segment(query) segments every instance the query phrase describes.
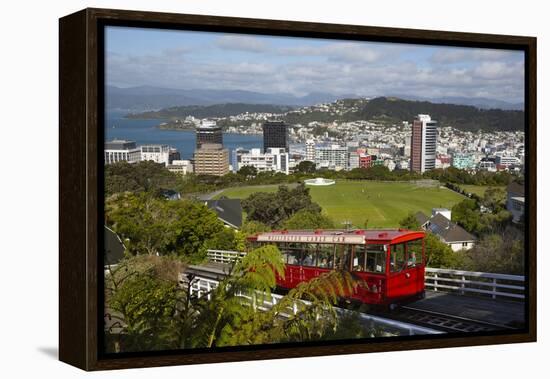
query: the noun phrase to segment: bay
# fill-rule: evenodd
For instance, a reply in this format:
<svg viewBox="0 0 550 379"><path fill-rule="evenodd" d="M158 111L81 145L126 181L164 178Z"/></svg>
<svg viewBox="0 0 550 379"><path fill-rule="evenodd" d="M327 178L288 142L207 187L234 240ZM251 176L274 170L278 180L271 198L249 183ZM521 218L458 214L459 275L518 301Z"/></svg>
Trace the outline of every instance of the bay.
<svg viewBox="0 0 550 379"><path fill-rule="evenodd" d="M160 119L150 120L128 119L123 117L125 113L112 111L106 113L105 124L105 141L109 141L115 139L121 139L135 141L138 145L151 144L166 144L179 150L182 159L192 159L196 142L195 131L189 131L165 130L157 128L160 123L167 121ZM247 149L263 147L263 142L262 135L249 135L224 133L223 138L224 147L229 149L231 158L234 150L239 147Z"/></svg>

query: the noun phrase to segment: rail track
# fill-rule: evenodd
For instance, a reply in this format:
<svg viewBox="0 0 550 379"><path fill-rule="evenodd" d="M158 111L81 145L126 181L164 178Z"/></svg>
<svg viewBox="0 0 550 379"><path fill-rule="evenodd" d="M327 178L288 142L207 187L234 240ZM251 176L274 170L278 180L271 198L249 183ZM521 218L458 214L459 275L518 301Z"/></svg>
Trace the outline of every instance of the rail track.
<svg viewBox="0 0 550 379"><path fill-rule="evenodd" d="M385 317L393 318L397 320L414 323L446 332L485 332L514 329L513 327L457 316L416 308L409 306L402 306L392 312L385 314Z"/></svg>

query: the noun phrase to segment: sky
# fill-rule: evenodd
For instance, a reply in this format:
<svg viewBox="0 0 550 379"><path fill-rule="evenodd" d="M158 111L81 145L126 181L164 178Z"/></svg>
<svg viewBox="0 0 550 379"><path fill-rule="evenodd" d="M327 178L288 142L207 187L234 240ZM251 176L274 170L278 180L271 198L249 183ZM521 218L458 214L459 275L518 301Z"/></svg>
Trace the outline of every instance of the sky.
<svg viewBox="0 0 550 379"><path fill-rule="evenodd" d="M105 34L106 84L120 87L149 86L184 89L244 90L271 94L280 93L302 96L312 93L326 93L334 95L387 96L406 95L426 98L458 96L463 97L481 97L517 103L524 101L524 53L520 51L489 49L446 47L406 44L234 34L226 33L180 31L119 27L107 27Z"/></svg>

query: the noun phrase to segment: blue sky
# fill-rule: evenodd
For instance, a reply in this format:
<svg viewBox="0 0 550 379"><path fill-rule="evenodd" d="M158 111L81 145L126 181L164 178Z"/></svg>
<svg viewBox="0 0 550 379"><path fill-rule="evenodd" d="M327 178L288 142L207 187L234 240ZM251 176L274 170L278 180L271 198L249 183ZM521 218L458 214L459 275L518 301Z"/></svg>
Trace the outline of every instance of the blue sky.
<svg viewBox="0 0 550 379"><path fill-rule="evenodd" d="M242 90L270 93L289 93L299 97L316 91L338 95L355 94L364 96L403 95L426 97L444 97L451 96L484 97L512 102L523 102L524 86L524 58L522 52L502 50L443 47L386 43L359 42L319 39L166 30L117 27L108 27L106 31L106 70L107 84L122 87L148 85L168 88Z"/></svg>

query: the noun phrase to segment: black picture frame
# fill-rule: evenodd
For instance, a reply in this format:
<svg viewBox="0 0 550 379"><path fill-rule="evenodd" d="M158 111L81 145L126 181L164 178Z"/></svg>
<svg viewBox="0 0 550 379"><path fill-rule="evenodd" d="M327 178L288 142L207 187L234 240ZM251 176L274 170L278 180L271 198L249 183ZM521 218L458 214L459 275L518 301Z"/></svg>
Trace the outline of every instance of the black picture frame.
<svg viewBox="0 0 550 379"><path fill-rule="evenodd" d="M421 349L528 342L536 342L536 84L536 38L532 37L480 34L332 24L163 13L105 9L86 9L59 19L59 113L60 117L59 180L60 243L59 260L59 360L86 370L98 370L220 362ZM337 39L518 50L525 52L525 75L526 175L526 307L527 321L524 329L511 332L408 337L389 341L382 339L366 343L361 341L231 348L227 349L137 353L108 356L101 353L103 322L102 210L103 202L103 104L104 98L103 29L105 25L261 34Z"/></svg>

